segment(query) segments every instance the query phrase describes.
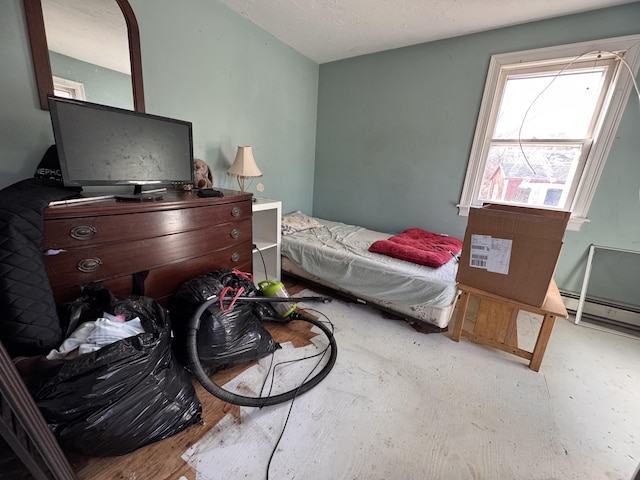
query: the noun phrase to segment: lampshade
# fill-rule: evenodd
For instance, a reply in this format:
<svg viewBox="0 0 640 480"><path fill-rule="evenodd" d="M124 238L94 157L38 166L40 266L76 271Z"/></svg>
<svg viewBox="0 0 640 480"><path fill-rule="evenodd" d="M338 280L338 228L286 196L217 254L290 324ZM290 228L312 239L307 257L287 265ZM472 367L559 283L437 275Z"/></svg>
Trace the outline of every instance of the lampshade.
<svg viewBox="0 0 640 480"><path fill-rule="evenodd" d="M258 177L262 176L262 173L257 166L254 159L251 146L238 146L236 157L231 167L227 170L227 174L237 176L238 183L240 187L241 192L245 192L245 184L246 178L253 177Z"/></svg>

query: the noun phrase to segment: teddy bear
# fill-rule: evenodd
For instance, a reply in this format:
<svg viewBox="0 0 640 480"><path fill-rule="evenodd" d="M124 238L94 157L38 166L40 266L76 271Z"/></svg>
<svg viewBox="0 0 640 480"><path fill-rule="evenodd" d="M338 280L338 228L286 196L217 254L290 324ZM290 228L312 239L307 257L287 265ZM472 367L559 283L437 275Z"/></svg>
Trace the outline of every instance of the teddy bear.
<svg viewBox="0 0 640 480"><path fill-rule="evenodd" d="M213 185L213 176L210 168L206 162L200 159L194 159L194 184L195 188L203 189L204 188L211 188Z"/></svg>

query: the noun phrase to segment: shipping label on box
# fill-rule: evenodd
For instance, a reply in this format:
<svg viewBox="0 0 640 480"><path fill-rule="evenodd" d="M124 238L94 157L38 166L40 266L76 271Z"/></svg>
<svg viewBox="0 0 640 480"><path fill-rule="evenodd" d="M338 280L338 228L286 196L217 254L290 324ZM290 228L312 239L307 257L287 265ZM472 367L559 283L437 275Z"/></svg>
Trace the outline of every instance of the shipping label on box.
<svg viewBox="0 0 640 480"><path fill-rule="evenodd" d="M570 213L523 207L496 205L486 205L481 208L470 210L456 279L460 284L481 290L530 305L539 306L543 303L557 263Z"/></svg>
<svg viewBox="0 0 640 480"><path fill-rule="evenodd" d="M508 275L512 248L512 240L506 239L495 238L488 235L471 235L471 240L470 245L471 249L470 256L470 267L483 269L490 272Z"/></svg>

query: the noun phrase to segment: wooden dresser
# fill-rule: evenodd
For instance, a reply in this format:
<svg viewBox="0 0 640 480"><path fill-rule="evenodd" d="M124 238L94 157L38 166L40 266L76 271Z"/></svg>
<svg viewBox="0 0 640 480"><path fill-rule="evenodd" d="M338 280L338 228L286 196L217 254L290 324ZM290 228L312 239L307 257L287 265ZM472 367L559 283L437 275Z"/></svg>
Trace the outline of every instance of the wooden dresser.
<svg viewBox="0 0 640 480"><path fill-rule="evenodd" d="M164 305L171 294L184 281L207 272L223 268L233 268L252 273L252 195L223 189L224 197L202 198L197 196L196 192L170 191L164 194L162 200L140 202L118 201L112 199L96 202L46 207L44 214L44 234L45 266L57 303L71 300L80 295L82 285L99 282L114 293L122 295L141 294L152 297Z"/></svg>

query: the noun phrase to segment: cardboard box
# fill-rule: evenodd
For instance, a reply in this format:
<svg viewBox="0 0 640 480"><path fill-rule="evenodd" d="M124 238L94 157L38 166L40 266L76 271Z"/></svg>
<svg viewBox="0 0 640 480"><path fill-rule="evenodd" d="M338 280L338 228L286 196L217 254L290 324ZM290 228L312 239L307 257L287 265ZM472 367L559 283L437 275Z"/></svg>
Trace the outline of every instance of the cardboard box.
<svg viewBox="0 0 640 480"><path fill-rule="evenodd" d="M539 307L543 303L559 257L567 224L570 217L569 212L500 205L486 205L481 208L474 208L470 210L457 277L459 283L530 305Z"/></svg>

